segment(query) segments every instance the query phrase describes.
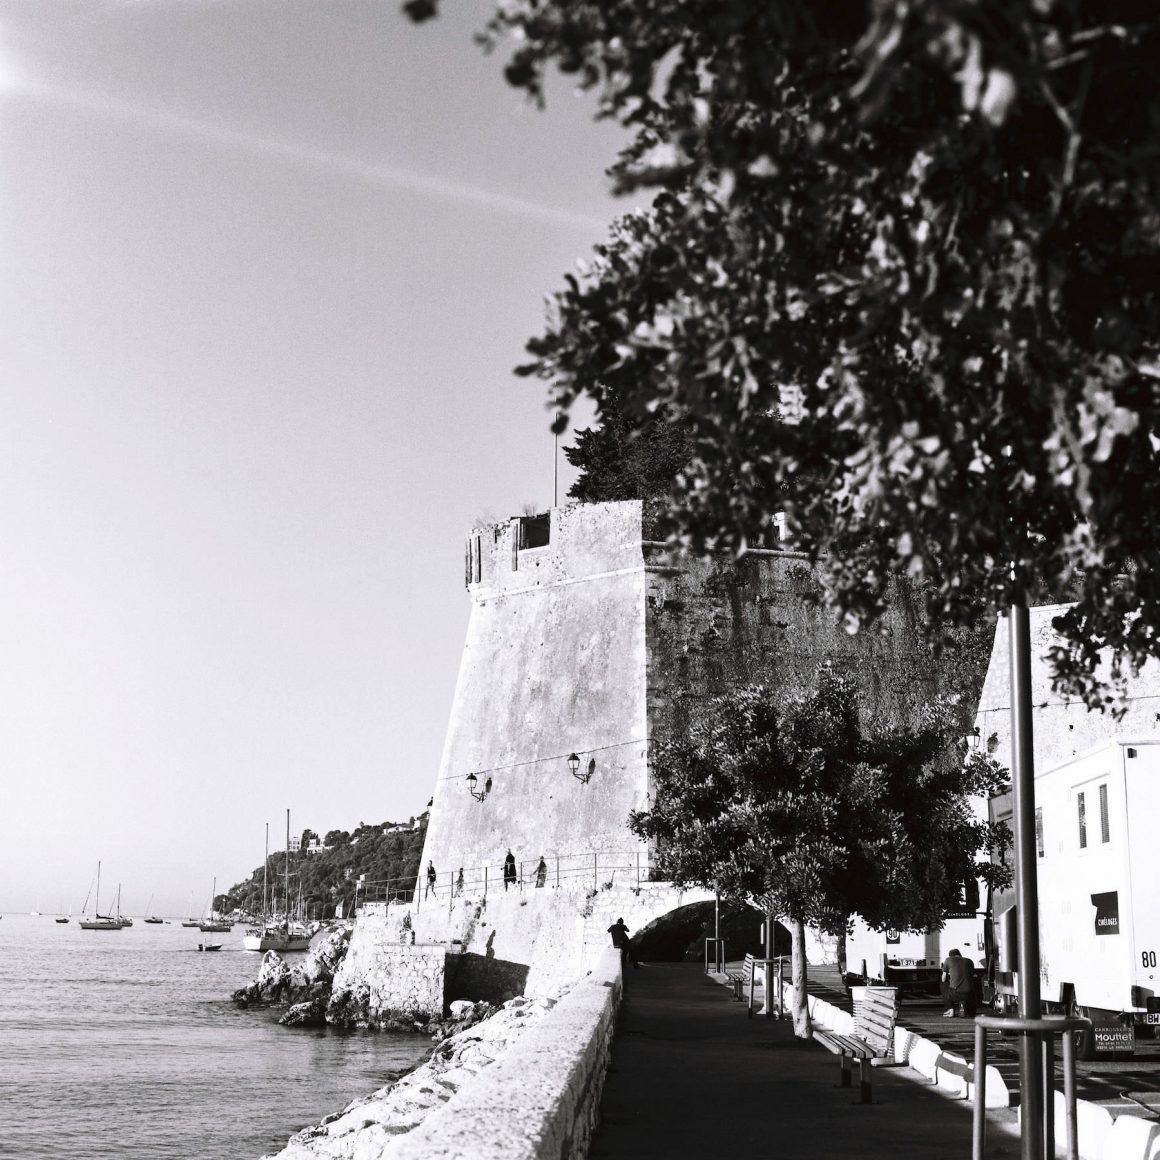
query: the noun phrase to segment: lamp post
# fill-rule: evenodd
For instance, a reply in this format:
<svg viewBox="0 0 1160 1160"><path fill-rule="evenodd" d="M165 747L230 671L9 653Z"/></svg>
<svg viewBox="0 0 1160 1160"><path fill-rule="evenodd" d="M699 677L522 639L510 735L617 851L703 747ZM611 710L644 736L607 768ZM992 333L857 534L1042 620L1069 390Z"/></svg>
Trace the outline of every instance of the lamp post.
<svg viewBox="0 0 1160 1160"><path fill-rule="evenodd" d="M475 772L471 771L466 776L469 792L474 799L480 802L484 801L490 791L492 784L492 779L488 777L482 790L477 790L478 778Z"/></svg>

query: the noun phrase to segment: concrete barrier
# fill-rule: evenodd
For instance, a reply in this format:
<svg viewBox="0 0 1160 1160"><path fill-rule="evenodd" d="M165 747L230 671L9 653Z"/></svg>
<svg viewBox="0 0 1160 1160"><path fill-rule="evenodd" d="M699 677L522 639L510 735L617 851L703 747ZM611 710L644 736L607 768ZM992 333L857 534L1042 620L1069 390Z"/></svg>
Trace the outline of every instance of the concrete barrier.
<svg viewBox="0 0 1160 1160"><path fill-rule="evenodd" d="M619 950L610 947L602 953L593 971L573 987L537 1025L527 1030L503 1056L476 1076L413 1131L392 1141L380 1154L386 1160L583 1160L597 1119L615 1019L623 991Z"/></svg>

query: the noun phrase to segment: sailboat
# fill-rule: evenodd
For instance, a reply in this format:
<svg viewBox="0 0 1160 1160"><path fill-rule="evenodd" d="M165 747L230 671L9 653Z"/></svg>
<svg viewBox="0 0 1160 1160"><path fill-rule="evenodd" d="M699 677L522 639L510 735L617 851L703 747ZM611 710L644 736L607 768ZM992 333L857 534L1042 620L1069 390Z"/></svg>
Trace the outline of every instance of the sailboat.
<svg viewBox="0 0 1160 1160"><path fill-rule="evenodd" d="M119 930L123 928L115 918L108 916L101 916L99 912L99 893L101 864L99 860L96 877L96 894L94 903L95 915L93 919L89 919L82 917L79 923L80 928L86 930ZM88 901L87 896L85 905L86 911Z"/></svg>
<svg viewBox="0 0 1160 1160"><path fill-rule="evenodd" d="M152 905L153 895L151 895L147 908L147 914L143 921L147 924L163 924L164 919L152 915Z"/></svg>
<svg viewBox="0 0 1160 1160"><path fill-rule="evenodd" d="M205 932L227 932L232 930L232 922L217 915L214 906L216 899L216 877L214 877L210 901L209 912L206 918L197 924L200 931Z"/></svg>
<svg viewBox="0 0 1160 1160"><path fill-rule="evenodd" d="M273 950L282 953L308 951L312 933L299 923L291 923L289 915L289 857L290 811L287 809L285 871L285 920L280 923L271 922L266 916L266 876L268 865L268 827L267 823L266 856L263 879L263 918L261 926L247 930L243 939L243 949L262 952Z"/></svg>
<svg viewBox="0 0 1160 1160"><path fill-rule="evenodd" d="M200 920L194 918L192 914L193 901L193 896L191 891L187 913L188 915L187 920L183 920L182 926L186 928L194 928L200 926Z"/></svg>
<svg viewBox="0 0 1160 1160"><path fill-rule="evenodd" d="M121 883L118 884L115 907L115 918L118 924L122 927L131 927L133 924L131 917L121 915Z"/></svg>

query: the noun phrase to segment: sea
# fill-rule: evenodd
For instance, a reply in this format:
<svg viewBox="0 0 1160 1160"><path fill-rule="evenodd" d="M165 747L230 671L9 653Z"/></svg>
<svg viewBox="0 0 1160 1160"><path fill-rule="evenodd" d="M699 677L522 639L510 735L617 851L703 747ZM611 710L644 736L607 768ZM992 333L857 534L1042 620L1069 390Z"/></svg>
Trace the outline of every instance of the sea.
<svg viewBox="0 0 1160 1160"><path fill-rule="evenodd" d="M92 1160L114 1156L123 1160L254 1160L281 1150L290 1135L379 1087L426 1057L433 1047L428 1036L279 1027L275 1009L239 1009L229 1000L233 991L254 979L262 956L243 950L241 927L228 934L204 935L174 919L162 926L135 919L133 927L113 932L80 930L76 917L61 925L53 917L5 914L0 921L0 1158L7 1160ZM223 943L220 953L197 952L197 944L211 940Z"/></svg>

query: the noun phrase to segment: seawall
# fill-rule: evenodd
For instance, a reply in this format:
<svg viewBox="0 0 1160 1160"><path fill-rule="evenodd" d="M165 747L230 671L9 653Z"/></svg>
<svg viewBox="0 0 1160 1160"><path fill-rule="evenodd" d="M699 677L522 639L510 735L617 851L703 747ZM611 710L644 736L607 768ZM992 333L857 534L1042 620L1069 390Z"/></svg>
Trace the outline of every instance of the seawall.
<svg viewBox="0 0 1160 1160"><path fill-rule="evenodd" d="M575 985L540 1022L526 1031L502 1057L483 1071L406 1136L396 1138L380 1154L386 1160L584 1160L598 1115L616 1015L623 993L619 953L610 947L600 954L592 972Z"/></svg>

